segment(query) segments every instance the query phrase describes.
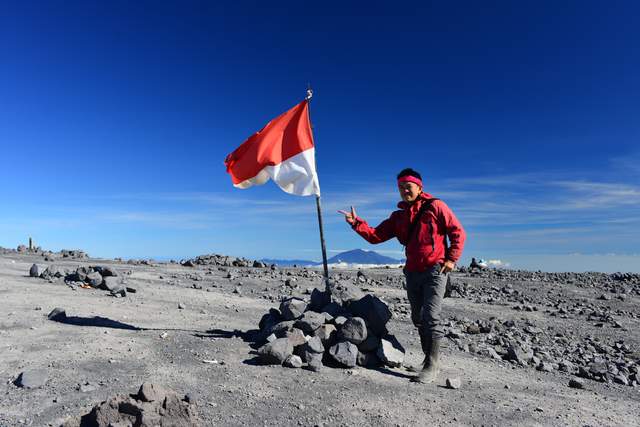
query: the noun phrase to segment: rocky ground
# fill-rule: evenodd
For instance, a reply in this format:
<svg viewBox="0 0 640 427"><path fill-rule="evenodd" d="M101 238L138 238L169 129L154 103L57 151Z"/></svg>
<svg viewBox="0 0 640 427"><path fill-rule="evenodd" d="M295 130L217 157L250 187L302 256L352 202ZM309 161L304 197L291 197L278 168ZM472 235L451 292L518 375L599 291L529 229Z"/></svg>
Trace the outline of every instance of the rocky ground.
<svg viewBox="0 0 640 427"><path fill-rule="evenodd" d="M293 297L309 301L314 287L323 288L319 271L311 269L278 268L222 256L205 256L182 264L90 259L81 251L61 253L35 252L0 250L0 396L0 426L33 425L78 425L94 411L120 410L119 425L136 425L134 411L152 410L158 424L189 425L589 425L640 425L640 331L640 275L566 274L508 271L463 271L455 273L444 306L447 333L442 372L436 385L411 384L405 367L303 369L263 364L257 340L259 322L271 308L278 308L282 300ZM404 365L420 362L419 339L411 324L400 269L371 269L361 272L346 270L331 272L335 281L386 301L392 316L386 327L406 350ZM155 401L145 398L141 386L170 391ZM65 310L51 314L56 306Z"/></svg>

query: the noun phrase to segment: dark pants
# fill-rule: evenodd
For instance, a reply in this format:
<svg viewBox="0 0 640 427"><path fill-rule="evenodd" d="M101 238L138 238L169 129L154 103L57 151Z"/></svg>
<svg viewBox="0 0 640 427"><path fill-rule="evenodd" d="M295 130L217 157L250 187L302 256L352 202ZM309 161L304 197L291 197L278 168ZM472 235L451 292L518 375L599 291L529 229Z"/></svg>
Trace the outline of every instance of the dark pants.
<svg viewBox="0 0 640 427"><path fill-rule="evenodd" d="M419 331L422 338L437 340L444 337L444 329L441 320L441 315L442 303L446 287L448 273L440 274L441 265L437 264L424 272L405 272L407 293L410 304L412 321Z"/></svg>

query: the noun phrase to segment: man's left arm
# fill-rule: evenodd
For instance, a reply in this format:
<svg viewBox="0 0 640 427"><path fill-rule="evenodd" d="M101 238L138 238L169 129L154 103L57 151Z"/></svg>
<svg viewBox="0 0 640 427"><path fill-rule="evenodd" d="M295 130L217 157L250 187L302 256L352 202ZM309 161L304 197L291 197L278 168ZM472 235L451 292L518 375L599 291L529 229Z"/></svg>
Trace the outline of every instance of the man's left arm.
<svg viewBox="0 0 640 427"><path fill-rule="evenodd" d="M466 238L466 233L459 220L448 206L443 202L438 203L440 209L440 213L445 227L445 232L449 240L450 245L445 255L445 263L441 271L445 273L453 270L461 256Z"/></svg>

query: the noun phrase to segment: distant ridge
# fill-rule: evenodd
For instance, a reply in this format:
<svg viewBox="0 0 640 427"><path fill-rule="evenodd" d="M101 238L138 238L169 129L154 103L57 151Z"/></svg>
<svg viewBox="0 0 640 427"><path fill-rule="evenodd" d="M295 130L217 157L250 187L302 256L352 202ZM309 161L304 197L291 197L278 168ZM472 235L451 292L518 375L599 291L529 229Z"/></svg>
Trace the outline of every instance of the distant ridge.
<svg viewBox="0 0 640 427"><path fill-rule="evenodd" d="M401 264L403 261L382 255L374 251L367 251L360 249L355 249L348 251L342 252L328 259L329 264L347 263L348 264ZM275 264L281 266L315 266L323 264L317 261L294 259L295 260L277 259L263 258L262 261L268 264Z"/></svg>

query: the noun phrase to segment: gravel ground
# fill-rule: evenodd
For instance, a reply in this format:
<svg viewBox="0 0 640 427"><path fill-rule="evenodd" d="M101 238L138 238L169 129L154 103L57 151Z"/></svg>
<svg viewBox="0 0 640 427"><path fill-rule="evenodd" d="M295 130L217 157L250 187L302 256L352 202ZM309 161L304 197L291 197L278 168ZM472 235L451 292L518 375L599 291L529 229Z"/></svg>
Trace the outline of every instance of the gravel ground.
<svg viewBox="0 0 640 427"><path fill-rule="evenodd" d="M322 280L316 270L168 264L130 264L108 260L55 260L56 264L74 271L78 266L111 266L134 292L120 299L103 290L66 285L63 279L50 280L28 277L33 262L51 265L38 255L7 253L0 256L0 372L1 379L0 426L33 425L59 425L69 418L85 414L96 404L118 394L135 393L143 382L162 384L182 395L188 394L197 411L199 425L441 425L509 426L561 425L622 426L640 425L640 388L633 379L640 359L640 280L635 276L581 275L515 272L459 272L454 275L455 298L446 298L443 312L449 336L443 350L443 369L435 385L411 384L409 372L402 368L363 369L324 369L321 373L258 364L250 338L262 315L286 296L308 297L308 288L321 287ZM332 276L354 283L388 302L394 316L388 326L407 350L406 361L413 364L421 360L418 338L408 318L408 308L402 287L402 273L397 269L371 269L358 277L356 271L342 270ZM536 358L524 363L492 357L487 347L504 356L507 339L530 346ZM15 385L20 373L38 370L45 384L33 389ZM74 322L60 323L46 318L54 307L63 307ZM455 391L444 386L447 378L461 378L461 387ZM558 365L562 360L572 360L572 369L562 371ZM603 364L605 372L595 375L588 370ZM572 378L584 384L582 389L569 387ZM627 386L614 378L626 373Z"/></svg>

